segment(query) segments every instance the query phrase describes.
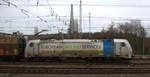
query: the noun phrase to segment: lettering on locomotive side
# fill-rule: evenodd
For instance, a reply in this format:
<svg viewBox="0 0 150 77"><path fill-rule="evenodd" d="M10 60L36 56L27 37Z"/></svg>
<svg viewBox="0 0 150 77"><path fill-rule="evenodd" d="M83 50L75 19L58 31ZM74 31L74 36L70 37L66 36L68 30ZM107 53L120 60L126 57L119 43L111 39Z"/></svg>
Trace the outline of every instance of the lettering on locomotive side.
<svg viewBox="0 0 150 77"><path fill-rule="evenodd" d="M75 48L83 48L81 47L83 46L79 45L67 44L63 45L64 50L65 49L70 48L70 49Z"/></svg>
<svg viewBox="0 0 150 77"><path fill-rule="evenodd" d="M99 45L82 45L82 49L83 48L89 49L87 48L92 49L100 49L102 47Z"/></svg>
<svg viewBox="0 0 150 77"><path fill-rule="evenodd" d="M63 48L63 46L58 44L42 44L41 43L40 48L45 49L54 49L59 48L57 49Z"/></svg>
<svg viewBox="0 0 150 77"><path fill-rule="evenodd" d="M98 43L87 43L89 44L85 43L63 43L65 44L60 43L62 44L58 43L52 44L54 43L44 44L44 43L40 45L40 48L43 49L63 49L61 48L66 49L102 49L102 44Z"/></svg>

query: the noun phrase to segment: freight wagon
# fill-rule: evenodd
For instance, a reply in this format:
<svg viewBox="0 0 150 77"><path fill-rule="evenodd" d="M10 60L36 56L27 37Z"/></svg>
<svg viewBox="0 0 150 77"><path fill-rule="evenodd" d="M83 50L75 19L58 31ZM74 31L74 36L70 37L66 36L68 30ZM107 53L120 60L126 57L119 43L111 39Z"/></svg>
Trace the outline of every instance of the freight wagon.
<svg viewBox="0 0 150 77"><path fill-rule="evenodd" d="M95 39L97 40L80 39L66 39L62 40L30 40L27 44L26 46L24 56L25 54L25 58L51 58L55 57L62 58L66 58L71 57L76 58L80 57L81 58L114 58L131 59L132 57L132 49L129 43L126 39L113 39L109 40L103 39L104 40Z"/></svg>
<svg viewBox="0 0 150 77"><path fill-rule="evenodd" d="M16 39L8 39L0 38L0 56L3 57L8 56L13 57L11 56L15 56L19 53L17 53L19 49L18 42L18 40Z"/></svg>
<svg viewBox="0 0 150 77"><path fill-rule="evenodd" d="M22 47L25 47L25 40L21 38L20 39L16 38L0 38L0 60L5 60L9 59L22 58L24 55L24 48Z"/></svg>

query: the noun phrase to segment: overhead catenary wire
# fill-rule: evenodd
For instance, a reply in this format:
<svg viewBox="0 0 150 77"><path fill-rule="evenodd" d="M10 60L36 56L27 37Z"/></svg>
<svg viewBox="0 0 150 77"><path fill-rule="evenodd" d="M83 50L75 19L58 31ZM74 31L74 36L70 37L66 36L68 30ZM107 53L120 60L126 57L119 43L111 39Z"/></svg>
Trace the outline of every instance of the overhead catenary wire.
<svg viewBox="0 0 150 77"><path fill-rule="evenodd" d="M4 1L6 3L8 3L9 8L10 6L11 5L18 9L25 15L29 18L32 14L28 11L19 7L15 4L7 0L1 0ZM42 19L41 17L37 16L37 18L39 18L42 22L47 23L47 21Z"/></svg>
<svg viewBox="0 0 150 77"><path fill-rule="evenodd" d="M131 7L144 8L149 8L150 6L150 5L135 5L131 4L133 5L129 4L131 5L127 4L129 5L119 4L90 4L86 3L88 4L83 3L82 6L101 6L114 7ZM52 6L70 6L70 4L60 4L56 3L58 4L49 4ZM27 5L21 4L23 5L17 5L21 7L21 6L32 7L37 6L37 4L33 4ZM49 7L49 5L47 4L38 4L39 8L40 6ZM78 6L80 4L74 4L74 6Z"/></svg>
<svg viewBox="0 0 150 77"><path fill-rule="evenodd" d="M91 17L92 19L94 18L99 20L91 20L94 21L102 21L98 19L104 19L104 20L108 19L109 20L120 21L124 21L137 20L146 21L150 21L150 19L148 18L131 18L117 17ZM144 8L142 7L147 8L149 8L150 6L150 5L127 5L113 4L113 3L109 5L110 4L99 4L101 3L96 4L92 3L94 4L84 3L81 5L86 6L105 6L120 7L137 7ZM39 4L39 0L37 0L37 4L33 5L35 4L31 5L30 4L28 5L29 7L32 6L36 6L38 7L43 6L41 7L52 6L50 7L55 6L67 6L65 5L70 6L70 4ZM55 9L52 9L51 16L47 16L47 17L51 17L52 16L57 18L56 21L52 21L55 22L60 22L59 18L60 19L62 20L60 21L64 21L69 22L67 21L62 18L67 18L70 16L66 16L62 17L64 16L60 16L53 10ZM26 17L27 19L31 19L31 20L23 20L26 21L32 21L30 22L34 21L38 21L33 19L32 18L32 15L29 14L29 11L27 11L24 9L26 11L22 11L22 13L23 13L28 17ZM46 22L51 22L51 20L47 19L46 20L44 16L36 16L35 18L39 19L39 22L43 22L48 23ZM20 8L21 6L28 6L26 5L23 4L17 5L11 2L8 2L9 6L12 7L12 6L18 8ZM18 19L17 17L16 21L13 22L21 22L17 20L21 19L25 19L24 18L20 18ZM76 3L74 5L76 6L80 5ZM85 16L85 17L82 18L84 19L89 18ZM14 19L10 19L11 20L16 20ZM7 0L6 0L4 1L9 1ZM8 19L9 21L9 17Z"/></svg>
<svg viewBox="0 0 150 77"><path fill-rule="evenodd" d="M144 17L143 18L140 18L140 17L105 17L105 16L103 17L102 16L94 17L94 16L91 16L92 19L97 19L97 20L92 20L92 21L98 21L100 20L103 19L103 20L113 20L113 21L131 21L131 20L150 21L150 18L144 18ZM26 17L15 17L14 19L13 17L0 17L0 20L4 20L5 19L5 20L20 20L21 21L20 19L25 19L25 21L35 21L35 20L38 20L36 18L39 18L43 22L44 20L42 18L47 18L50 17L50 15L46 15L46 16L37 16L37 17L30 17L30 18L26 18ZM63 19L63 18L66 18L64 19L65 21L67 20L68 22L69 18L70 18L70 16L59 16L59 18L62 18ZM89 18L88 16L84 16L82 17L85 20ZM50 21L51 19L45 19L46 21L52 22ZM78 17L78 16L74 16L74 17ZM59 21L56 21L56 22L59 22ZM41 17L43 17L41 18ZM55 22L55 21L54 21Z"/></svg>
<svg viewBox="0 0 150 77"><path fill-rule="evenodd" d="M8 6L11 5L17 8L24 14L29 18L29 17L33 15L28 11L24 9L17 7L19 6L15 4L6 0L1 0L3 1L9 4L8 5ZM46 23L48 23L46 21L41 18L42 17L37 16L37 18L38 18L42 21Z"/></svg>

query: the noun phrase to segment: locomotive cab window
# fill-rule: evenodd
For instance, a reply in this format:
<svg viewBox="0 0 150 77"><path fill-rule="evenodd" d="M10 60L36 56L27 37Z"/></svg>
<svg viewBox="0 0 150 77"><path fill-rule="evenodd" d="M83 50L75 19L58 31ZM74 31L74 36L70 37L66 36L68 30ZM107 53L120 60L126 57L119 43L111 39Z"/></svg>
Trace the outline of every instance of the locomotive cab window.
<svg viewBox="0 0 150 77"><path fill-rule="evenodd" d="M123 47L125 47L126 46L124 42L122 42L121 45Z"/></svg>
<svg viewBox="0 0 150 77"><path fill-rule="evenodd" d="M30 47L33 47L34 45L34 43L30 43Z"/></svg>

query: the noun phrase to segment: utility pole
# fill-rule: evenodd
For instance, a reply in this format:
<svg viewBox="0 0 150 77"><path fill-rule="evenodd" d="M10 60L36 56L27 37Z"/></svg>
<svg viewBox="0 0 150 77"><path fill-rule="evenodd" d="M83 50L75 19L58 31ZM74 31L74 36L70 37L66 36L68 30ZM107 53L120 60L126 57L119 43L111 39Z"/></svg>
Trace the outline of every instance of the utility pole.
<svg viewBox="0 0 150 77"><path fill-rule="evenodd" d="M145 50L144 47L144 42L145 36L141 37L143 38L143 48L142 46L143 50L143 58L144 56L145 51L144 53ZM144 29L142 29L143 34L144 33Z"/></svg>
<svg viewBox="0 0 150 77"><path fill-rule="evenodd" d="M62 42L64 39L64 34L63 29L64 31L63 26L61 30L61 34Z"/></svg>
<svg viewBox="0 0 150 77"><path fill-rule="evenodd" d="M89 13L89 38L91 38L91 13Z"/></svg>
<svg viewBox="0 0 150 77"><path fill-rule="evenodd" d="M80 0L80 6L79 4L80 9L79 7L80 11L79 9L80 14L79 17L80 18L79 21L80 19L79 28L79 33L82 33L82 0ZM79 38L81 38L81 36L83 35L79 34Z"/></svg>

